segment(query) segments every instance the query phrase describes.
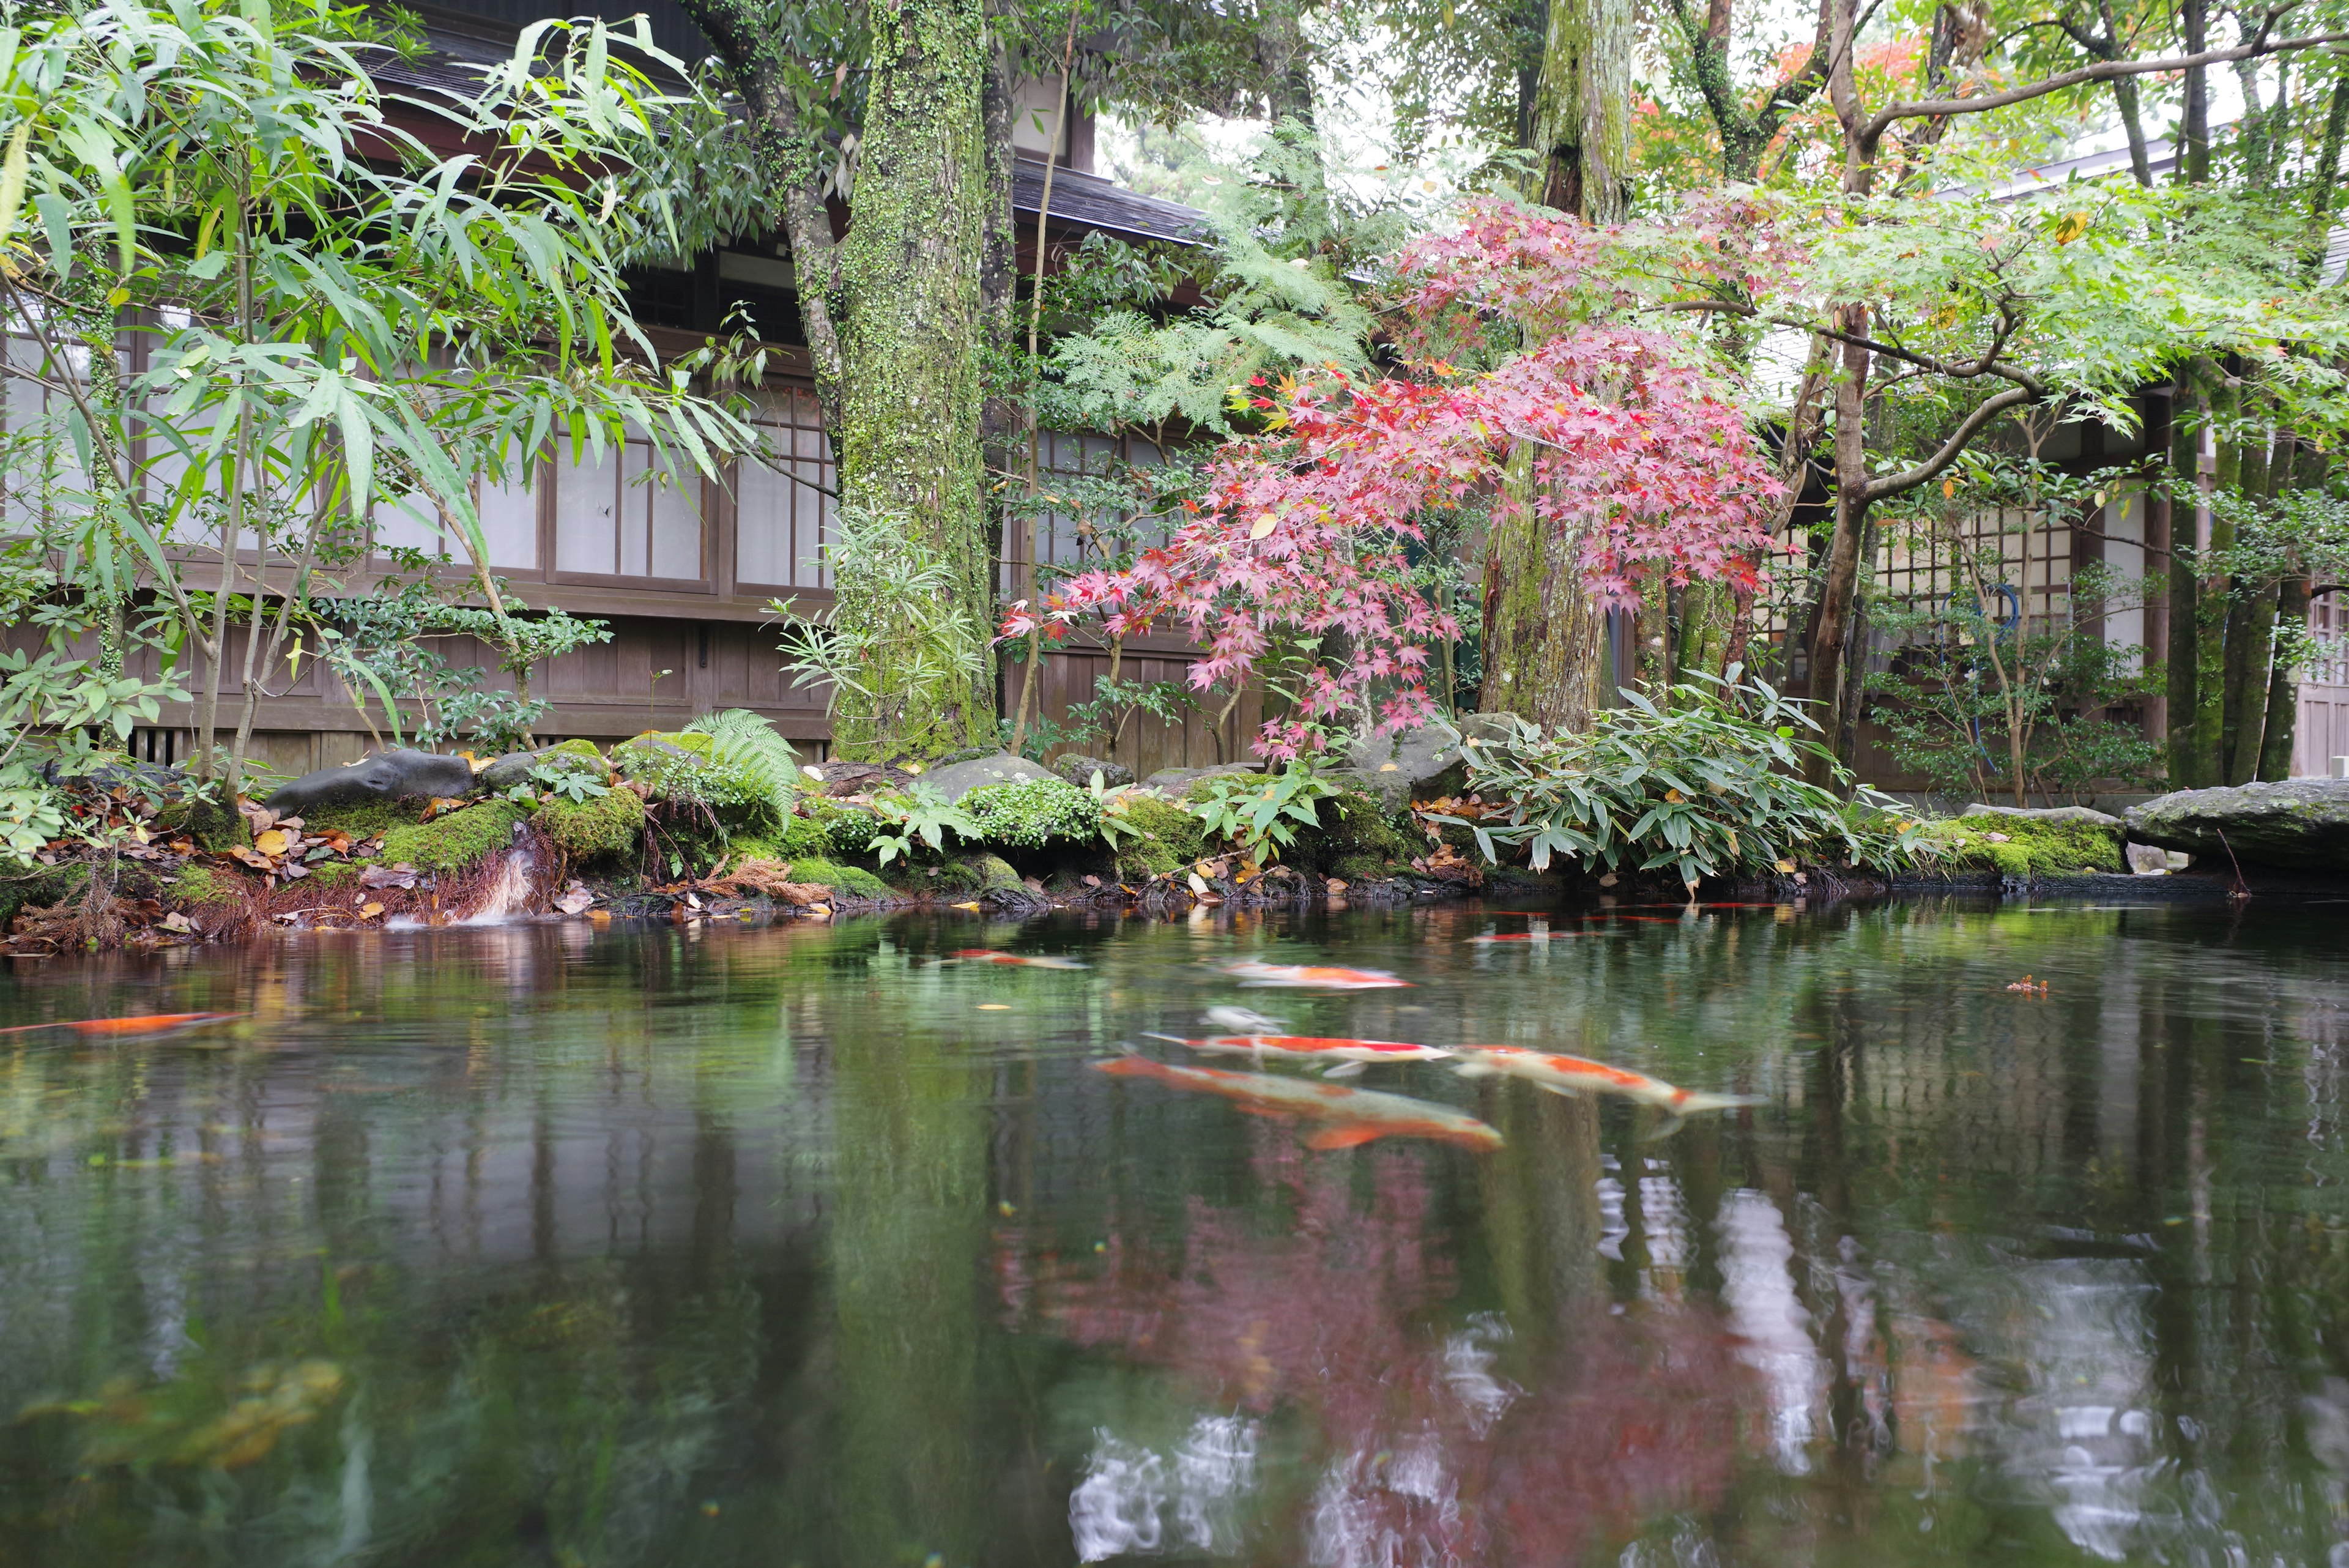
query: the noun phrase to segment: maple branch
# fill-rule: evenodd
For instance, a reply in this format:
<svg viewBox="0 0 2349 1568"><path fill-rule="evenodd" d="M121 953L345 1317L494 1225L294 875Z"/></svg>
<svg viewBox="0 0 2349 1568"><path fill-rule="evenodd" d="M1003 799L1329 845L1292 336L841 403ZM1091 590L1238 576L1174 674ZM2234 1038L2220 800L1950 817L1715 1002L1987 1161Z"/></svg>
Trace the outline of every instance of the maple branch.
<svg viewBox="0 0 2349 1568"><path fill-rule="evenodd" d="M1907 492L1931 480L1951 465L1985 425L2000 415L2014 408L2042 400L2045 389L2020 385L1993 395L1971 411L1934 454L1909 470L1865 483L1860 499L1863 505Z"/></svg>
<svg viewBox="0 0 2349 1568"><path fill-rule="evenodd" d="M1649 308L1665 313L1690 312L1730 314L1812 334L1873 352L1950 379L1971 379L1988 374L2008 379L2036 398L2045 396L2045 384L2026 371L1997 363L1999 354L2020 324L2010 305L2002 304L2000 308L2001 324L1992 344L1971 364L1944 360L1862 334L1856 334L1793 317L1764 315L1754 306L1722 300L1692 300L1667 303Z"/></svg>
<svg viewBox="0 0 2349 1568"><path fill-rule="evenodd" d="M1982 97L1890 103L1866 123L1857 138L1861 158L1872 162L1883 135L1899 120L1914 118L1948 117L1988 111L2092 82L2225 64L2349 40L2349 31L2336 31L2277 40L2260 39L2230 48L2152 60L2107 60L2055 75L2033 83Z"/></svg>

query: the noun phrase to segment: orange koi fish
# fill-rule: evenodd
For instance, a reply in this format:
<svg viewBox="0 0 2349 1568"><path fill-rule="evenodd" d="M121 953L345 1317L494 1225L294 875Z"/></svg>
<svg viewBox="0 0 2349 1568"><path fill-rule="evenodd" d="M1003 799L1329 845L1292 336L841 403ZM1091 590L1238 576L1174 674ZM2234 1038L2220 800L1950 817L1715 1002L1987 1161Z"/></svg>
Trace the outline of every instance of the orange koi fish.
<svg viewBox="0 0 2349 1568"><path fill-rule="evenodd" d="M1135 1054L1092 1064L1094 1070L1118 1076L1147 1078L1170 1087L1215 1095L1234 1101L1243 1112L1274 1118L1309 1120L1327 1124L1306 1137L1307 1147L1319 1150L1349 1148L1390 1137L1427 1137L1487 1152L1503 1147L1501 1135L1489 1125L1450 1107L1403 1096L1289 1077L1164 1064Z"/></svg>
<svg viewBox="0 0 2349 1568"><path fill-rule="evenodd" d="M2050 992L2047 982L2035 981L2033 975L2026 974L2021 981L2010 983L2004 988L2007 992L2045 996Z"/></svg>
<svg viewBox="0 0 2349 1568"><path fill-rule="evenodd" d="M1464 1047L1455 1069L1466 1076L1508 1075L1523 1078L1554 1093L1572 1096L1586 1093L1615 1094L1666 1112L1675 1120L1690 1115L1764 1104L1760 1097L1698 1093L1634 1071L1567 1054L1541 1053L1517 1046Z"/></svg>
<svg viewBox="0 0 2349 1568"><path fill-rule="evenodd" d="M69 1029L86 1037L125 1037L143 1034L167 1033L240 1017L241 1013L202 1012L25 1024L0 1030L2 1034L57 1028Z"/></svg>
<svg viewBox="0 0 2349 1568"><path fill-rule="evenodd" d="M1342 990L1363 990L1409 987L1413 985L1387 971L1326 966L1271 964L1255 961L1245 961L1225 966L1223 972L1238 980L1243 986Z"/></svg>
<svg viewBox="0 0 2349 1568"><path fill-rule="evenodd" d="M1270 1033L1256 1033L1193 1039L1154 1033L1147 1037L1177 1044L1204 1053L1248 1055L1260 1062L1267 1056L1326 1064L1326 1076L1347 1077L1357 1075L1369 1064L1442 1060L1454 1055L1451 1050L1415 1044L1340 1037L1313 1037Z"/></svg>
<svg viewBox="0 0 2349 1568"><path fill-rule="evenodd" d="M1090 966L1064 956L1015 954L996 950L972 949L957 950L940 961L945 963L960 962L981 962L1009 966L1052 970L1084 970Z"/></svg>

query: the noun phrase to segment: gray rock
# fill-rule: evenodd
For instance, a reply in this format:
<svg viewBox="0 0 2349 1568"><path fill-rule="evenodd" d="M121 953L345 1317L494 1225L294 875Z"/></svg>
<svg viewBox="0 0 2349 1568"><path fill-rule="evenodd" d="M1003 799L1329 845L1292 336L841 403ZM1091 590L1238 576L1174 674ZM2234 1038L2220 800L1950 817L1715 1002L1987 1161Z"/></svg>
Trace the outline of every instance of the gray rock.
<svg viewBox="0 0 2349 1568"><path fill-rule="evenodd" d="M1372 735L1358 740L1350 756L1350 770L1359 787L1379 798L1383 809L1390 813L1403 810L1415 795L1455 794L1462 784L1460 743L1463 732L1440 719L1425 726L1385 735Z"/></svg>
<svg viewBox="0 0 2349 1568"><path fill-rule="evenodd" d="M2191 864L2191 856L2145 844L2128 843L2124 847L2129 871L2137 876L2157 876L2185 869Z"/></svg>
<svg viewBox="0 0 2349 1568"><path fill-rule="evenodd" d="M1961 815L1991 815L2013 816L2054 822L2080 822L2106 827L2118 828L2123 826L2122 819L2087 807L2069 806L2044 808L2023 808L1977 803L1967 805Z"/></svg>
<svg viewBox="0 0 2349 1568"><path fill-rule="evenodd" d="M1238 763L1202 768L1174 768L1160 770L1143 780L1140 787L1179 799L1190 786L1202 779L1234 774L1267 772L1267 764L1259 763Z"/></svg>
<svg viewBox="0 0 2349 1568"><path fill-rule="evenodd" d="M994 784L1038 780L1056 776L1040 765L1008 752L944 765L922 775L920 781L931 784L949 802L957 801L971 790Z"/></svg>
<svg viewBox="0 0 2349 1568"><path fill-rule="evenodd" d="M2230 856L2241 862L2306 870L2349 870L2349 780L2296 780L2172 793L2132 808L2125 818L2129 836L2138 842L2187 852L2201 859L2226 865Z"/></svg>
<svg viewBox="0 0 2349 1568"><path fill-rule="evenodd" d="M842 761L833 761L802 766L802 778L812 773L818 792L831 797L902 791L914 781L914 775L886 765Z"/></svg>
<svg viewBox="0 0 2349 1568"><path fill-rule="evenodd" d="M490 794L499 794L529 781L532 768L561 759L581 767L581 771L599 765L599 761L584 756L575 743L565 742L531 751L507 753L494 760L475 777L475 788Z"/></svg>
<svg viewBox="0 0 2349 1568"><path fill-rule="evenodd" d="M464 757L436 754L410 749L397 749L367 756L347 766L318 771L294 780L270 794L263 804L279 815L301 815L318 806L370 800L416 798L461 798L473 791L474 777L471 764Z"/></svg>
<svg viewBox="0 0 2349 1568"><path fill-rule="evenodd" d="M1050 765L1059 777L1081 788L1089 787L1092 776L1096 771L1102 774L1105 788L1131 784L1135 781L1132 769L1120 763L1070 753L1055 760Z"/></svg>

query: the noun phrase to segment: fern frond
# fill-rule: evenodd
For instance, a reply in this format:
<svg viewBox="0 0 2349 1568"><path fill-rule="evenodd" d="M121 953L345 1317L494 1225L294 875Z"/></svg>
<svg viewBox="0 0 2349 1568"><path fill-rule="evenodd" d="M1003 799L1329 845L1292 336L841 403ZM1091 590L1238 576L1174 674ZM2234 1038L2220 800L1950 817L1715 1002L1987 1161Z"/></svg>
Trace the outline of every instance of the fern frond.
<svg viewBox="0 0 2349 1568"><path fill-rule="evenodd" d="M797 785L797 753L764 717L747 710L731 708L701 715L685 726L686 731L708 734L712 738L712 761L739 769L762 790L779 817L790 815Z"/></svg>

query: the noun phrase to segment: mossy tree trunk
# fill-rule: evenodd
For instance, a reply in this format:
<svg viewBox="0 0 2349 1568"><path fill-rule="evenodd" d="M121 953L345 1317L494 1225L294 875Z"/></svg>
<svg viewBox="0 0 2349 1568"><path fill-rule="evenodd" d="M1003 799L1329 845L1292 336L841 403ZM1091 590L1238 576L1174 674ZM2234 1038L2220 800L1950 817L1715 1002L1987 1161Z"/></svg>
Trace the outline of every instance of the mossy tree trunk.
<svg viewBox="0 0 2349 1568"><path fill-rule="evenodd" d="M1582 581L1579 535L1555 532L1526 504L1492 522L1484 567L1481 710L1511 711L1541 725L1581 728L1609 699L1605 620ZM1598 223L1618 222L1625 213L1630 166L1630 68L1636 39L1627 0L1552 0L1534 110L1533 146L1543 157L1535 175L1544 202ZM1530 502L1532 454L1522 449L1513 459L1509 486L1516 498Z"/></svg>
<svg viewBox="0 0 2349 1568"><path fill-rule="evenodd" d="M1009 156L989 160L988 86L1000 63L988 38L982 0L918 0L874 14L869 81L848 234L835 243L823 199L829 152L812 129L810 104L823 92L787 47L792 33L769 0L683 0L688 15L715 43L750 108L763 175L772 182L792 253L802 318L821 402L839 455L842 505L891 522L908 548L946 561L954 584L943 606L904 606L868 591L854 572L838 575L840 625L885 630L910 615L946 613L963 622L973 643L986 650L994 616L980 452L982 346L1009 314ZM982 652L976 670L942 682L922 680L919 660L878 660L859 692L843 692L835 713L834 752L846 758L936 753L995 736L992 654ZM994 114L1008 151L1009 99Z"/></svg>
<svg viewBox="0 0 2349 1568"><path fill-rule="evenodd" d="M1483 596L1483 678L1477 703L1481 711L1508 711L1547 728L1582 729L1609 700L1605 617L1592 600L1581 575L1579 534L1560 534L1534 515L1528 503L1514 517L1495 520L1487 536ZM1522 452L1513 462L1511 490L1525 497L1532 484L1529 458Z"/></svg>
<svg viewBox="0 0 2349 1568"><path fill-rule="evenodd" d="M987 314L981 280L991 210L983 95L988 56L979 0L911 0L898 10L874 10L874 69L849 231L841 247L839 275L843 314L840 454L843 504L899 522L911 545L945 560L952 576L947 612L969 621L984 649L994 601L985 533L980 358ZM870 694L844 693L836 712L834 748L850 759L895 752L931 754L994 738L995 705L991 653L973 675L928 684L924 701L907 703L920 672L883 664L869 672ZM912 607L854 602L844 590L837 613L845 626L905 616ZM894 733L880 733L881 715L891 714Z"/></svg>

